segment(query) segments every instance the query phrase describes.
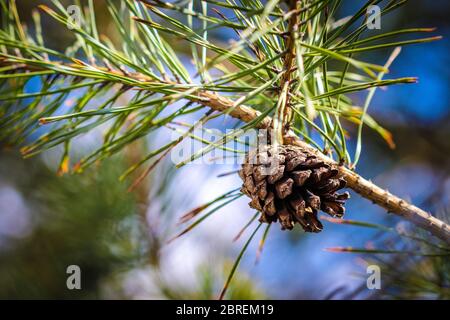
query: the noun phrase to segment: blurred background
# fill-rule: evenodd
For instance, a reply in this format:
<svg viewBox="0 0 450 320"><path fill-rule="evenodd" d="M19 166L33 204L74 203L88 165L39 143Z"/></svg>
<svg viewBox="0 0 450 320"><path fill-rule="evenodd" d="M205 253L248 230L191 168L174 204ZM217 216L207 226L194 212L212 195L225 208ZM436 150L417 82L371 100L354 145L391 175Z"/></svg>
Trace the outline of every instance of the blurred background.
<svg viewBox="0 0 450 320"><path fill-rule="evenodd" d="M143 154L157 136L129 145L121 154L76 175L57 176L58 150L50 151L39 157L23 160L16 149L3 147L0 152L0 298L149 299L213 299L217 297L235 260L253 229L247 229L237 241L232 240L254 214L243 197L218 210L191 231L168 243L184 228L177 223L182 215L239 186L241 182L237 175L218 176L238 167L224 165L216 166L193 164L176 171L169 160L160 164L148 179L132 192L126 192L131 181L119 182L118 177ZM405 230L437 245L427 234L423 234L354 193L347 205L346 218L394 228L394 233L379 228L325 222L325 231L319 234L306 234L299 230L284 232L276 225L271 228L261 255L256 263L259 239L263 236L264 228L259 231L244 256L226 297L232 299L383 299L409 298L450 299L450 263L447 256L408 255L410 251L427 253L430 247L421 241L400 237L395 230ZM450 109L449 89L450 2L411 0L408 4L382 20L383 28L438 27L437 33L445 37L441 41L404 48L390 70L390 77L419 76L419 84L379 89L368 112L393 134L396 148L392 151L376 133L364 129L363 155L357 169L362 176L448 221L450 206ZM68 36L50 20L43 20L49 47L64 47ZM77 264L82 270L82 290L68 290L66 286L66 267ZM380 290L369 290L366 286L366 268L371 263L381 267L382 286ZM32 7L47 1L17 1L23 21L30 20ZM351 1L342 1L341 18L356 10ZM96 143L96 138L86 137L78 143L80 152ZM107 14L97 10L103 31L108 32ZM337 252L336 247L363 248L361 253ZM390 52L386 51L370 58L379 63L385 61ZM389 250L389 254L372 254L371 249ZM226 41L228 34L217 33L212 35ZM354 96L355 104L362 105L364 97ZM355 128L348 126L350 134Z"/></svg>

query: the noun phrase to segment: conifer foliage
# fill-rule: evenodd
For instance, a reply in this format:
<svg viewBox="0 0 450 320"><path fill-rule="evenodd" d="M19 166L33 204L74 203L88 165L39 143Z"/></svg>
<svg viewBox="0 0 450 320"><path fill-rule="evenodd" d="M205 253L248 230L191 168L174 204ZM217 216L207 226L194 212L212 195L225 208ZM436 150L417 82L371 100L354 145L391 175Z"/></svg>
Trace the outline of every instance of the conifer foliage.
<svg viewBox="0 0 450 320"><path fill-rule="evenodd" d="M341 165L339 170L351 177L363 150L362 131L364 125L374 130L393 148L392 135L367 113L376 88L417 82L414 77L385 78L388 68L399 53L399 46L429 42L440 38L420 36L435 30L430 28L387 29L369 30L367 20L369 10L377 5L382 20L408 1L402 0L386 0L350 1L354 9L350 16L340 16L345 0L176 0L72 1L52 0L33 11L33 23L26 25L22 22L15 0L0 0L1 14L0 45L0 139L5 145L19 144L24 157L34 156L58 145L63 149L59 173L77 172L120 151L134 141L163 130L185 130L179 139L171 141L152 150L123 174L124 179L142 165L149 165L148 172L183 139L196 139L203 144L203 149L176 165L180 167L217 148L235 154L241 152L225 145L254 128L271 128L275 138L273 145L289 155L292 151L284 137L288 134L327 155L329 160ZM320 209L334 216L343 216L343 201L349 196L334 194L343 184L334 167L299 152L296 167L286 158L286 170L278 183L273 175L255 182L256 192L248 181L248 165L240 172L246 182L242 191L252 198L252 206L262 212L264 222L278 217L284 228L290 229L295 218L307 231L319 231L322 227L315 217L316 211ZM425 228L449 242L450 227L436 219L428 225L426 213L381 191L358 176L353 176L348 185L364 196ZM192 133L197 123L206 124L217 117L229 115L238 119L220 141L210 142ZM73 35L73 43L64 50L57 50L48 45L42 13ZM104 139L98 148L73 161L73 139L101 127ZM99 9L106 9L116 37L102 32L96 18ZM389 50L385 59L376 63L369 62L368 53ZM354 103L350 97L356 94L366 96L363 106ZM182 120L189 116L198 115L198 122L185 124ZM355 141L355 148L348 148L348 140ZM255 180L256 166L251 174ZM237 199L239 194L234 193L232 199Z"/></svg>

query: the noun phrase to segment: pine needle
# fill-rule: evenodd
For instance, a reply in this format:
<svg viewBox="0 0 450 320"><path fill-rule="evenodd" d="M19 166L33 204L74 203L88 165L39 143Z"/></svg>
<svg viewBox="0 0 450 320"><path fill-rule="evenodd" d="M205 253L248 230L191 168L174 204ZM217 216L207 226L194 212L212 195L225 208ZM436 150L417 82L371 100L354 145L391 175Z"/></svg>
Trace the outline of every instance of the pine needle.
<svg viewBox="0 0 450 320"><path fill-rule="evenodd" d="M263 223L259 223L244 245L233 265L233 266L225 283L220 293L218 299L222 301L227 291L239 264L244 254L253 238Z"/></svg>

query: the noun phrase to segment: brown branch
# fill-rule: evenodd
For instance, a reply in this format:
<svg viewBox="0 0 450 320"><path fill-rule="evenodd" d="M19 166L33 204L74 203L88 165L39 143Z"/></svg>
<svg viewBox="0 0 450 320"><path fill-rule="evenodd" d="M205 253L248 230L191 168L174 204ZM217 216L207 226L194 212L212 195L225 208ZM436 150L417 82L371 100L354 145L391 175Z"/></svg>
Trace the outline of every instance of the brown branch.
<svg viewBox="0 0 450 320"><path fill-rule="evenodd" d="M365 198L393 213L413 223L417 226L428 231L448 244L450 244L450 226L432 215L385 190L379 187L370 181L363 178L353 171L343 166L339 166L340 174L347 182L347 186ZM233 105L233 101L227 98L208 92L203 92L199 94L203 99L202 104L218 111L226 111ZM328 164L338 165L335 161L307 143L301 140L291 131L284 138L285 143L295 145L304 149L310 153L314 154ZM246 106L238 106L231 111L230 115L243 121L248 122L254 119L260 115L258 111ZM264 129L269 128L271 121L271 117L267 117L259 123L259 128Z"/></svg>
<svg viewBox="0 0 450 320"><path fill-rule="evenodd" d="M445 242L450 245L450 226L432 215L400 198L379 187L370 181L363 178L353 171L341 165L339 166L340 174L347 182L347 186L365 198L393 213L413 223L417 226L428 231ZM243 105L234 106L234 101L230 99L208 91L200 91L197 92L197 98L192 95L186 98L217 111L222 112L227 112L233 117L241 120L244 122L250 122L262 114L250 107ZM308 152L314 154L328 164L337 165L335 161L307 143L303 141L290 130L284 138L284 143L295 145L304 149ZM145 81L151 81L147 77L139 74L130 74L126 75L119 71L104 69L112 74L126 76L144 84L138 88L145 91ZM256 126L261 129L268 129L272 122L272 117L266 117ZM6 59L0 60L0 65L12 64L17 65L17 63L12 63ZM69 65L74 68L82 68L78 65ZM26 66L36 71L36 66ZM23 63L19 67L24 68ZM162 84L171 84L167 83L162 82Z"/></svg>
<svg viewBox="0 0 450 320"><path fill-rule="evenodd" d="M290 97L289 93L291 84L291 77L294 70L295 63L294 62L296 56L295 49L295 41L298 30L299 23L299 19L300 1L295 0L291 0L289 6L293 13L288 21L288 30L285 39L286 55L285 53L283 64L283 69L284 73L280 80L280 87L282 91L287 86L286 95L283 107L279 110L283 113L278 115L282 122L283 128L290 121L292 116L292 112L289 101Z"/></svg>

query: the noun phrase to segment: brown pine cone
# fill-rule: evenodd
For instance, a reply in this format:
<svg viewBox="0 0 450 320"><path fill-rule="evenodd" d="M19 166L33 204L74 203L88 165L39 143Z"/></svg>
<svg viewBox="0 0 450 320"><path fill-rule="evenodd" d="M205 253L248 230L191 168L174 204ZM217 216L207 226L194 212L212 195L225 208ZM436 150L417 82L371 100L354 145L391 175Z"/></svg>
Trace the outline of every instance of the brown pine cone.
<svg viewBox="0 0 450 320"><path fill-rule="evenodd" d="M307 153L299 147L287 145L274 147L267 146L251 152L246 157L239 174L244 182L241 191L253 200L248 205L262 213L259 221L269 223L279 221L283 230L292 229L295 223L299 223L306 232L319 232L324 228L317 217L317 212L321 210L334 217L343 217L345 210L344 203L349 197L348 191L339 195L336 191L345 187L346 181L337 177L338 172L337 168L324 163L315 156Z"/></svg>

